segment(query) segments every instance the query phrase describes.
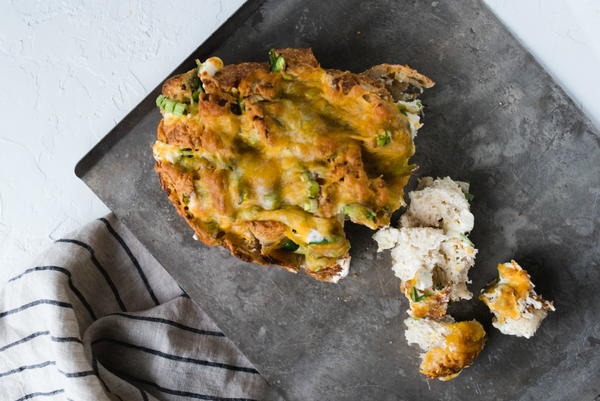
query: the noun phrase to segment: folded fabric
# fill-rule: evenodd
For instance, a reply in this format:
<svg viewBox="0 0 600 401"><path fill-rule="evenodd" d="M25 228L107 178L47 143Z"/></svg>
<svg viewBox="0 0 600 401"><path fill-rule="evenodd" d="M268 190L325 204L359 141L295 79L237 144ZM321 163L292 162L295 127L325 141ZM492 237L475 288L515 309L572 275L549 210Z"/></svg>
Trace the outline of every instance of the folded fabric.
<svg viewBox="0 0 600 401"><path fill-rule="evenodd" d="M0 291L0 400L18 400L37 399L85 401L120 400L270 400L281 399L233 344L198 306L194 304L162 267L114 216L110 215L89 224L77 232L58 241L38 259L36 264L6 281Z"/></svg>

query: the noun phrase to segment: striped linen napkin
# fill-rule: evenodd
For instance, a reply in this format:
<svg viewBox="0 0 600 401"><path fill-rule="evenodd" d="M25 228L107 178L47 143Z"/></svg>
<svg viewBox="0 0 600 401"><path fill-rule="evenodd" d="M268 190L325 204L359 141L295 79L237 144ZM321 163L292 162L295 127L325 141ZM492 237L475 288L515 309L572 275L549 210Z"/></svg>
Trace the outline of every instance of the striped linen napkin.
<svg viewBox="0 0 600 401"><path fill-rule="evenodd" d="M110 215L91 223L69 236L55 242L38 260L37 264L8 279L0 289L0 401L45 400L100 401L107 400L133 401L140 400L280 400L278 396L234 345L199 307L195 305L161 266L114 216Z"/></svg>

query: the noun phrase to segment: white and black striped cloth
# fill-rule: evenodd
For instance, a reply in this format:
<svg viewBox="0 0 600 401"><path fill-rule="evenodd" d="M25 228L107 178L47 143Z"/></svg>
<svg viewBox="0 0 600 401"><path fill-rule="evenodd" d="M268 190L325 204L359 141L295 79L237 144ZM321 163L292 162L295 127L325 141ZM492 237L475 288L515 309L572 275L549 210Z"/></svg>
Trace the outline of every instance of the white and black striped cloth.
<svg viewBox="0 0 600 401"><path fill-rule="evenodd" d="M193 400L274 400L279 398L248 361L209 318L189 298L159 264L112 215L91 223L72 235L58 241L40 257L36 265L11 278L5 277L0 293L0 401L47 400L98 401Z"/></svg>

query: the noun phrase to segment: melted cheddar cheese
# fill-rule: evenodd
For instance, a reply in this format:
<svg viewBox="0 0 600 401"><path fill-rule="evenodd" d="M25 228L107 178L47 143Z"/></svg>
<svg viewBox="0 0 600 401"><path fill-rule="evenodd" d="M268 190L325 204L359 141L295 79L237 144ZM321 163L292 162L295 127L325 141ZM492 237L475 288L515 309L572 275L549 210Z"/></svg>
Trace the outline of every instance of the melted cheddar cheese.
<svg viewBox="0 0 600 401"><path fill-rule="evenodd" d="M479 298L485 303L494 315L492 325L505 334L520 336L528 338L534 335L539 326L548 313L555 310L553 303L544 299L534 291L534 287L529 275L518 263L513 260L509 263L499 264L498 269L499 278L496 282L483 290Z"/></svg>
<svg viewBox="0 0 600 401"><path fill-rule="evenodd" d="M383 86L370 78L322 69L311 54L297 48L277 51L277 57L285 57L285 67L278 71L258 63L224 66L220 59L211 58L197 69L175 78L163 87L163 95L184 103L186 112L178 116L164 112L153 151L163 186L180 213L186 218L200 239L210 245L220 244L229 248L233 254L258 263L277 263L296 271L303 266L317 278L328 280L341 271L340 259L347 258L349 247L343 228L345 218L375 229L389 224L390 214L402 204L403 190L414 167L408 163L414 152L413 135L420 124L412 103L396 104ZM197 73L205 93L194 94L189 87Z"/></svg>
<svg viewBox="0 0 600 401"><path fill-rule="evenodd" d="M511 263L499 264L498 267L499 278L498 283L486 289L479 298L494 312L500 322L504 322L505 319L518 319L521 315L523 302L529 295L533 287L528 274L514 260Z"/></svg>
<svg viewBox="0 0 600 401"><path fill-rule="evenodd" d="M443 346L430 349L424 356L420 368L421 373L430 378L437 378L443 381L451 380L457 376L462 370L470 365L481 351L485 343L486 333L481 324L474 320L448 324L445 325L451 331L446 337Z"/></svg>

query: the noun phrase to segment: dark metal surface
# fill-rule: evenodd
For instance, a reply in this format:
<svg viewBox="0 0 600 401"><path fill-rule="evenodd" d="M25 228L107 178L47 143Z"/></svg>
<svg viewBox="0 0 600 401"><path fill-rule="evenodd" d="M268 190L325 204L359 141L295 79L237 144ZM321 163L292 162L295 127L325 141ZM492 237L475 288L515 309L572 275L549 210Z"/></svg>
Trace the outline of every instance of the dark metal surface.
<svg viewBox="0 0 600 401"><path fill-rule="evenodd" d="M495 276L495 264L515 258L530 272L539 292L555 302L556 308L531 340L502 335L490 325L490 315L476 299L451 306L455 318L477 318L485 324L490 340L475 364L451 382L427 381L418 374L418 350L406 345L403 335L407 304L389 267L389 257L378 254L370 230L352 225L348 227L353 257L350 276L338 285L321 283L277 269L242 263L221 249L205 247L192 239L192 232L167 201L154 174L151 148L159 115L153 106L156 90L79 163L76 172L129 227L186 290L199 303L275 387L289 400L593 400L600 392L600 298L596 295L600 277L600 134L523 48L514 40L488 10L475 0L445 2L384 0L374 1L267 0L248 3L177 70L193 68L192 58L219 55L226 63L266 59L266 51L273 47L311 47L324 67L360 71L380 62L407 63L438 82L422 99L429 106L424 127L418 135L416 161L421 167L416 175L446 176L471 181L476 222L472 238L481 252L471 273L473 293Z"/></svg>

